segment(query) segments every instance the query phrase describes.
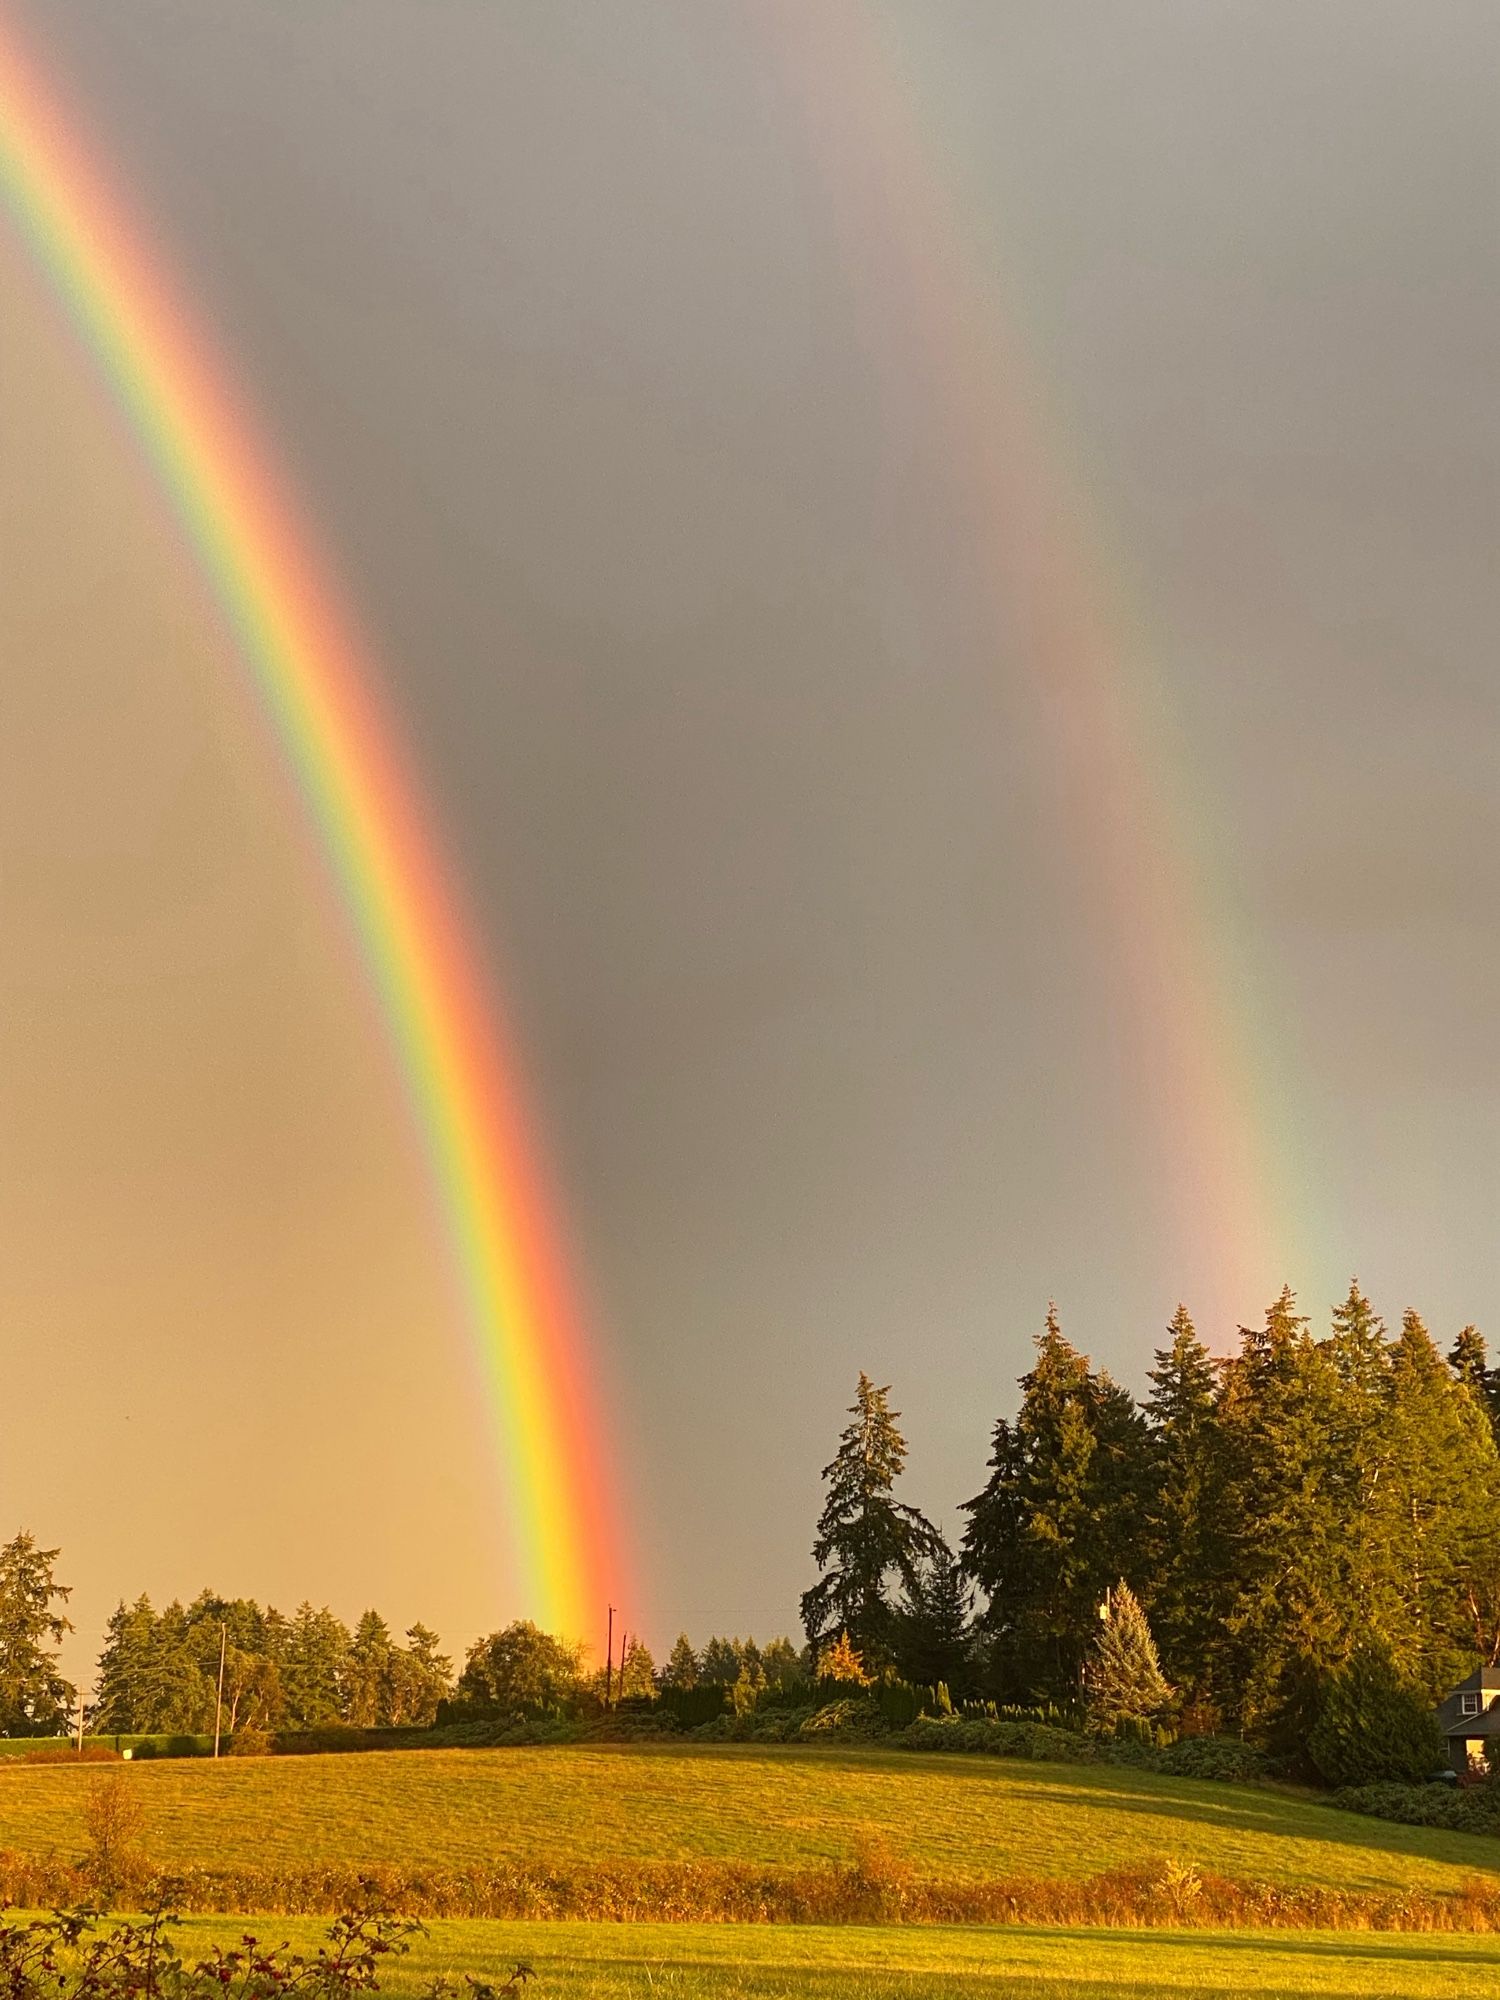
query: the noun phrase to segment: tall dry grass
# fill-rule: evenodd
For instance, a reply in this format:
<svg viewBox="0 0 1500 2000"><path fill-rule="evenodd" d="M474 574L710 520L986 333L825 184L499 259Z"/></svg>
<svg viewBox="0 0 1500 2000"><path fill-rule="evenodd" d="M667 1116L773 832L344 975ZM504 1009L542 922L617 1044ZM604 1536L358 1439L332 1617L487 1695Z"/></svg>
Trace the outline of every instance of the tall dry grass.
<svg viewBox="0 0 1500 2000"><path fill-rule="evenodd" d="M1068 1927L1246 1929L1500 1933L1500 1879L1474 1877L1454 1893L1346 1891L1236 1880L1161 1857L1079 1879L1000 1877L983 1880L948 1879L917 1871L871 1843L850 1863L783 1869L727 1860L581 1866L513 1865L440 1869L316 1867L225 1871L194 1870L172 1877L167 1891L175 1907L192 1913L329 1914L361 1904L372 1895L410 1916L623 1922L1012 1924ZM23 1907L64 1907L86 1900L99 1888L87 1864L0 1852L0 1902ZM117 1905L145 1904L162 1879L143 1856L116 1865L110 1887Z"/></svg>

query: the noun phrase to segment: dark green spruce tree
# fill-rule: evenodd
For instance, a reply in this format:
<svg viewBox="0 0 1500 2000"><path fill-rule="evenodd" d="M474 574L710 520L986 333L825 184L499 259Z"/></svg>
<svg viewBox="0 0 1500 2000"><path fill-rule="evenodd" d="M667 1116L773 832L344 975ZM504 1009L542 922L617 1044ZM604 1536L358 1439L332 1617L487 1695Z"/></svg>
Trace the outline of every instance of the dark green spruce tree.
<svg viewBox="0 0 1500 2000"><path fill-rule="evenodd" d="M1341 1393L1338 1372L1325 1348L1312 1339L1290 1288L1284 1288L1260 1329L1242 1329L1242 1349L1226 1371L1221 1411L1226 1447L1226 1484L1232 1509L1229 1554L1235 1588L1227 1613L1221 1683L1231 1724L1299 1755L1314 1717L1321 1679L1350 1649L1355 1613L1346 1598L1346 1475L1337 1455Z"/></svg>
<svg viewBox="0 0 1500 2000"><path fill-rule="evenodd" d="M1377 1503L1389 1474L1391 1443L1386 1417L1391 1366L1390 1344L1385 1326L1353 1278L1346 1299L1333 1310L1331 1336L1321 1345L1334 1374L1334 1398L1330 1411L1327 1445L1331 1463L1330 1503L1339 1517L1343 1575L1337 1591L1346 1611L1346 1644L1387 1631L1394 1611L1389 1551L1378 1518Z"/></svg>
<svg viewBox="0 0 1500 2000"><path fill-rule="evenodd" d="M828 1490L812 1550L820 1578L801 1598L801 1615L809 1644L814 1648L846 1631L869 1672L893 1665L900 1636L900 1615L892 1596L893 1586L909 1592L919 1589L922 1566L942 1550L941 1537L916 1508L894 1497L908 1451L888 1402L889 1386L878 1387L861 1371L851 1423L841 1434L838 1450L822 1475Z"/></svg>
<svg viewBox="0 0 1500 2000"><path fill-rule="evenodd" d="M1500 1371L1489 1367L1486 1340L1472 1323L1461 1330L1448 1356L1449 1364L1460 1381L1468 1387L1486 1413L1493 1430L1500 1434Z"/></svg>
<svg viewBox="0 0 1500 2000"><path fill-rule="evenodd" d="M1183 1707L1211 1723L1215 1714L1214 1670L1231 1584L1223 1487L1224 1453L1218 1418L1218 1372L1184 1305L1179 1305L1169 1326L1171 1345L1157 1352L1146 1410L1148 1429L1148 1472L1143 1543L1142 1593L1169 1678L1177 1685Z"/></svg>
<svg viewBox="0 0 1500 2000"><path fill-rule="evenodd" d="M1022 1402L1015 1422L996 1421L987 1486L964 1509L970 1517L962 1542L963 1566L987 1597L979 1622L986 1641L988 1691L1006 1700L1071 1699L1077 1695L1084 1651L1093 1634L1096 1607L1115 1578L1139 1570L1145 1425L1131 1398L1063 1338L1055 1308L1050 1306L1034 1366L1021 1382Z"/></svg>
<svg viewBox="0 0 1500 2000"><path fill-rule="evenodd" d="M130 1606L121 1601L108 1622L96 1673L94 1727L101 1733L145 1733L155 1728L151 1704L157 1645L156 1617L148 1596L142 1595Z"/></svg>
<svg viewBox="0 0 1500 2000"><path fill-rule="evenodd" d="M1445 1365L1417 1313L1408 1310L1392 1353L1384 1421L1388 1452L1385 1476L1373 1502L1372 1530L1385 1552L1389 1609L1373 1635L1385 1642L1405 1673L1433 1699L1471 1667L1473 1639L1467 1604L1485 1552L1500 1536L1500 1463L1489 1421L1473 1396Z"/></svg>
<svg viewBox="0 0 1500 2000"><path fill-rule="evenodd" d="M22 1531L0 1549L0 1733L19 1736L49 1734L66 1727L76 1691L58 1670L58 1647L71 1624L60 1609L72 1592L55 1581L55 1565L60 1550L40 1548L31 1532Z"/></svg>
<svg viewBox="0 0 1500 2000"><path fill-rule="evenodd" d="M930 1554L921 1562L912 1583L905 1587L901 1603L897 1663L902 1676L915 1684L931 1686L946 1685L954 1697L969 1692L972 1589L959 1561L941 1536Z"/></svg>

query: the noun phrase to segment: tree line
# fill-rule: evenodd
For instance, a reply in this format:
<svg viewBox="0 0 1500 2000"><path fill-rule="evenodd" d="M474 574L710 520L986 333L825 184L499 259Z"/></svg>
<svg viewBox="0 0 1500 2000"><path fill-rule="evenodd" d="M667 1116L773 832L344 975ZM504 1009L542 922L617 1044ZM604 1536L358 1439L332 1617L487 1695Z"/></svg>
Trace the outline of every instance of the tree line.
<svg viewBox="0 0 1500 2000"><path fill-rule="evenodd" d="M660 1670L639 1637L593 1672L580 1649L520 1621L474 1641L457 1678L434 1633L417 1623L398 1640L374 1610L353 1627L305 1602L293 1614L205 1591L187 1604L120 1603L108 1624L90 1718L101 1732L198 1733L214 1727L223 1661L223 1727L236 1734L350 1725L426 1727L441 1708L539 1713L723 1686L739 1705L818 1680L894 1679L1012 1708L1077 1708L1111 1685L1186 1733L1227 1732L1299 1752L1340 1671L1374 1654L1425 1702L1500 1653L1500 1377L1472 1326L1443 1355L1414 1311L1391 1333L1355 1283L1319 1336L1286 1289L1228 1357L1213 1357L1179 1306L1139 1401L1068 1341L1050 1309L1013 1411L994 1420L988 1464L954 1547L901 1491L908 1451L886 1389L864 1374L830 1464L812 1551L818 1576L800 1600L806 1642L679 1638ZM45 1733L65 1728L77 1697L56 1666L69 1592L55 1581L56 1554L23 1533L0 1550L0 1734Z"/></svg>
<svg viewBox="0 0 1500 2000"><path fill-rule="evenodd" d="M1414 1311L1393 1336L1355 1283L1319 1338L1287 1288L1226 1359L1212 1356L1179 1306L1140 1403L1066 1339L1050 1309L1014 1415L995 1420L985 1483L961 1508L967 1520L956 1550L897 1490L907 1453L884 1389L862 1374L850 1422L824 1475L828 1495L812 1551L820 1576L801 1601L810 1646L845 1632L866 1666L1008 1704L1077 1702L1111 1591L1125 1583L1149 1622L1175 1723L1194 1732L1227 1731L1286 1749L1301 1748L1331 1678L1357 1654L1380 1653L1423 1698L1435 1699L1481 1660L1500 1658L1500 1380L1475 1329L1465 1327L1445 1359Z"/></svg>
<svg viewBox="0 0 1500 2000"><path fill-rule="evenodd" d="M334 1722L366 1727L428 1726L452 1683L452 1661L440 1652L438 1636L420 1623L410 1626L401 1645L378 1612L366 1610L352 1631L330 1611L305 1602L290 1616L246 1598L225 1599L205 1590L186 1607L176 1600L157 1612L146 1595L118 1606L108 1623L95 1684L92 1725L102 1733L201 1733L214 1729L216 1713L229 1733L316 1729Z"/></svg>

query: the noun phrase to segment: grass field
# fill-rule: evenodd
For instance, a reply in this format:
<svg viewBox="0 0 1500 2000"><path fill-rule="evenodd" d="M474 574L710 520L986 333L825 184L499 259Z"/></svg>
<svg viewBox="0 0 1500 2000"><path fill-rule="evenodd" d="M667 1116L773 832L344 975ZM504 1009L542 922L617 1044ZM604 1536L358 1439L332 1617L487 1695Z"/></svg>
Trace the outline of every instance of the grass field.
<svg viewBox="0 0 1500 2000"><path fill-rule="evenodd" d="M163 1762L130 1768L148 1815L145 1845L153 1864L167 1868L301 1867L309 1864L437 1866L516 1860L569 1864L726 1858L784 1867L851 1858L860 1838L873 1835L920 1869L952 1876L1028 1875L1078 1878L1148 1856L1171 1856L1224 1875L1285 1885L1375 1891L1446 1890L1500 1867L1500 1843L1356 1817L1281 1791L1154 1777L1115 1767L1082 1767L864 1751L705 1745L365 1754L285 1759ZM82 1803L101 1766L0 1767L0 1847L31 1854L83 1852Z"/></svg>
<svg viewBox="0 0 1500 2000"><path fill-rule="evenodd" d="M1369 1996L1375 2000L1491 2000L1500 1995L1500 1938L1139 1932L704 1926L468 1923L434 1923L411 1956L382 1974L382 1992L400 2000L419 1994L437 1972L471 1973L490 1982L523 1961L538 1975L524 1990L535 2000L623 2000L666 1995L678 2000L971 2000L1188 2000L1272 2000L1284 1996ZM309 1920L280 1920L257 1927L265 1940L286 1938L305 1951L322 1936L321 1926ZM239 1928L222 1920L198 1919L183 1927L183 1955L195 1956L212 1937L229 1939Z"/></svg>

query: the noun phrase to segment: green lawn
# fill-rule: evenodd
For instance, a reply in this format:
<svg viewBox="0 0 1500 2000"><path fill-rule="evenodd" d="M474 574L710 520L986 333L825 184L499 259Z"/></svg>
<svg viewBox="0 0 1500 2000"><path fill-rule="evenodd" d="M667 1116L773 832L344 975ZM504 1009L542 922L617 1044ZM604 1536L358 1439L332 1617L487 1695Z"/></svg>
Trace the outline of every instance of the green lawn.
<svg viewBox="0 0 1500 2000"><path fill-rule="evenodd" d="M621 2000L667 1995L682 2000L941 2000L950 1995L985 2000L1183 2000L1196 1995L1268 2000L1281 1996L1369 1996L1373 2000L1491 2000L1500 1994L1500 1938L1304 1933L1195 1934L1170 1932L695 1926L441 1922L407 1959L382 1975L382 1990L400 2000L417 1995L437 1971L470 1972L490 1982L524 1960L538 1976L525 1990L532 2000ZM323 1933L315 1921L274 1919L256 1927L265 1940L287 1938L306 1951ZM181 1948L191 1957L212 1937L237 1936L237 1926L205 1917L185 1925Z"/></svg>
<svg viewBox="0 0 1500 2000"><path fill-rule="evenodd" d="M1355 1890L1443 1890L1500 1866L1500 1843L1363 1819L1281 1791L1152 1777L1115 1767L1078 1767L891 1752L697 1745L687 1746L385 1753L257 1760L186 1760L129 1767L149 1816L144 1845L153 1863L169 1868L289 1867L311 1863L449 1865L516 1859L567 1864L723 1857L781 1866L851 1858L858 1838L872 1833L921 1869L947 1876L1083 1876L1150 1856L1175 1856L1234 1878ZM24 1853L81 1853L83 1796L103 1767L5 1765L0 1771L0 1846Z"/></svg>

